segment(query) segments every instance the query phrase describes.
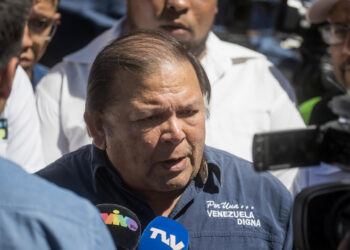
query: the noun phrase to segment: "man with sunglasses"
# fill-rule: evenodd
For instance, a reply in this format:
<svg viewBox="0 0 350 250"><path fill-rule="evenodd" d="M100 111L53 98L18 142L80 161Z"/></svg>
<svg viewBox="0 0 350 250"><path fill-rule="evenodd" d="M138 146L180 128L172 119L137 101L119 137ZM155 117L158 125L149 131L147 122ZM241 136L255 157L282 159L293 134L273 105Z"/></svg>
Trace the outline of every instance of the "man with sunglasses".
<svg viewBox="0 0 350 250"><path fill-rule="evenodd" d="M325 42L329 45L333 66L333 70L336 81L334 90L330 91L323 96L319 98L318 102L314 102L313 106L309 107L310 113L309 124L321 125L327 122L338 118L330 109L328 105L329 101L335 96L344 94L350 91L350 31L349 27L350 23L350 0L318 0L313 3L308 12L308 18L311 23L318 24L327 22L321 29L322 35ZM304 169L300 169L293 183L293 192L297 193L307 186L315 185L320 183L344 180L350 180L350 174L344 172L337 168L321 162L321 166Z"/></svg>
<svg viewBox="0 0 350 250"><path fill-rule="evenodd" d="M57 11L59 0L33 0L33 7L30 16L29 16L22 41L22 49L20 57L20 64L25 70L32 82L34 88L45 74L48 72L48 68L38 63L55 33L58 24L60 19L60 15Z"/></svg>

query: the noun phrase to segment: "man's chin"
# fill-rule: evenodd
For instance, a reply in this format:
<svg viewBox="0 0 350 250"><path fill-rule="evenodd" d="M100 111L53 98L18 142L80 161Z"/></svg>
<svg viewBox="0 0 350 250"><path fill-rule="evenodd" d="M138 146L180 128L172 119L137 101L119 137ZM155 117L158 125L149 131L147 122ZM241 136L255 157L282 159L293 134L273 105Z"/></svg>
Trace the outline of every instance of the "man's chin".
<svg viewBox="0 0 350 250"><path fill-rule="evenodd" d="M168 180L166 183L162 184L160 190L164 192L181 192L187 186L190 181L189 177L188 179L187 177L186 180L179 178L179 175L178 177Z"/></svg>
<svg viewBox="0 0 350 250"><path fill-rule="evenodd" d="M32 70L33 66L33 65L32 61L26 60L20 60L20 64L23 69L27 72Z"/></svg>
<svg viewBox="0 0 350 250"><path fill-rule="evenodd" d="M346 87L346 88L349 93L350 89L350 72L346 71L343 76L342 83L343 86Z"/></svg>
<svg viewBox="0 0 350 250"><path fill-rule="evenodd" d="M170 181L164 184L162 190L167 191L165 192L180 190L184 189L187 185L189 181L186 182L182 181L174 180L170 180Z"/></svg>
<svg viewBox="0 0 350 250"><path fill-rule="evenodd" d="M187 34L177 34L172 32L168 33L170 32L167 33L172 36L182 44L187 50L191 48L193 46L192 43L191 37Z"/></svg>

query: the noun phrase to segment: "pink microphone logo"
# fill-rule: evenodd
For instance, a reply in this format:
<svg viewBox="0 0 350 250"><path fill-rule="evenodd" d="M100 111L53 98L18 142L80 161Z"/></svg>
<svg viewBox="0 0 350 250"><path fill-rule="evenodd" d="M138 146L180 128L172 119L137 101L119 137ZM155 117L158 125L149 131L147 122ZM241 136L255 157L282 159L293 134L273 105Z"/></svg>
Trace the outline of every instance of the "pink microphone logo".
<svg viewBox="0 0 350 250"><path fill-rule="evenodd" d="M119 210L113 210L113 213L110 214L106 213L100 213L100 214L106 225L112 225L119 226L127 228L132 231L137 231L138 227L137 223L132 219L126 216L121 215Z"/></svg>

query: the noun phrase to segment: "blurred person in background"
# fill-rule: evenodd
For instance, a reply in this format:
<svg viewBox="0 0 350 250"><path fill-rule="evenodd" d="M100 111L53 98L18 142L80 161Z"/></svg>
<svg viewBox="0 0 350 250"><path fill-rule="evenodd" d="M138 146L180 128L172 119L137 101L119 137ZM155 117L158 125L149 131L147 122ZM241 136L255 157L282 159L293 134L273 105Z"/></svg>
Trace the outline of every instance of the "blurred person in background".
<svg viewBox="0 0 350 250"><path fill-rule="evenodd" d="M59 188L36 176L28 174L16 164L0 157L0 249L49 249L53 250L66 249L88 249L92 250L99 249L111 250L115 248L108 231L96 209L89 202L66 190ZM0 111L2 112L6 104L5 100L12 96L11 87L18 74L17 65L19 61L18 57L24 28L31 6L31 0L0 0ZM19 99L20 103L28 100Z"/></svg>
<svg viewBox="0 0 350 250"><path fill-rule="evenodd" d="M34 89L41 79L50 69L39 63L38 63L45 52L48 45L52 39L55 33L60 20L60 15L57 11L59 0L33 0L33 8L28 18L22 42L22 48L20 56L20 64L24 69L31 80Z"/></svg>
<svg viewBox="0 0 350 250"><path fill-rule="evenodd" d="M329 121L339 119L331 110L328 104L335 96L344 94L350 90L350 34L349 30L350 20L350 1L346 0L318 0L313 3L308 12L308 19L313 23L321 23L327 21L327 24L323 26L322 31L325 42L329 45L333 66L333 70L338 88L334 91L327 93L323 96L317 99L313 99L308 109L310 113L308 118L309 124L321 125ZM322 162L321 165L317 167L306 168L300 169L293 183L293 193L298 193L305 187L331 181L350 180L350 173L344 172L338 168Z"/></svg>
<svg viewBox="0 0 350 250"><path fill-rule="evenodd" d="M8 13L4 12L0 17L2 30L0 34L0 54L2 58L0 62L0 69L2 73L2 79L0 94L0 156L13 161L21 166L27 171L31 173L41 169L44 165L38 115L36 110L34 93L27 75L21 66L17 67L20 50L20 41L15 43L14 39L22 39L22 29L20 34L16 33L18 26L8 23L8 15L19 15L21 12ZM15 16L20 20L28 16L22 17ZM8 3L3 2L6 6Z"/></svg>

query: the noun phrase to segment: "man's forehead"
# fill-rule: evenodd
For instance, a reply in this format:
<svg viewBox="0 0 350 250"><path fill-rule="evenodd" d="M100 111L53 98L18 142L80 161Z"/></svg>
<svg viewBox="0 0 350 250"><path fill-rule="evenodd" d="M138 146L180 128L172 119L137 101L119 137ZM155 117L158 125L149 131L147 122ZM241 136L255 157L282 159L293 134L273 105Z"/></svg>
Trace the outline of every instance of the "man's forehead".
<svg viewBox="0 0 350 250"><path fill-rule="evenodd" d="M57 7L58 3L58 0L33 0L33 2L34 8L36 4L38 6L40 3L40 6L44 6L44 5L49 7L52 8L56 9L58 6Z"/></svg>
<svg viewBox="0 0 350 250"><path fill-rule="evenodd" d="M165 62L145 72L124 70L118 71L116 74L116 81L119 88L123 88L127 91L132 93L133 96L145 93L152 95L159 93L160 94L170 92L180 92L188 88L192 89L196 89L200 91L199 82L197 75L191 63L187 61L172 62Z"/></svg>

